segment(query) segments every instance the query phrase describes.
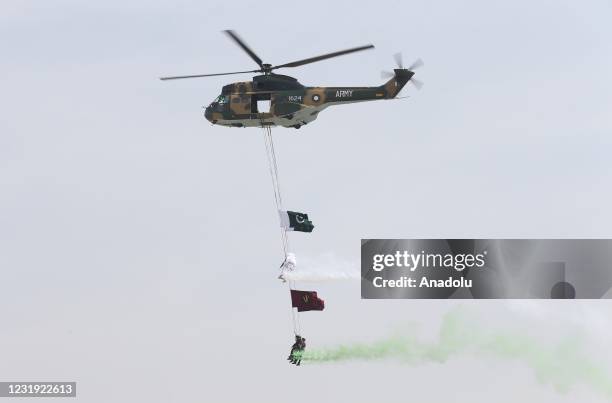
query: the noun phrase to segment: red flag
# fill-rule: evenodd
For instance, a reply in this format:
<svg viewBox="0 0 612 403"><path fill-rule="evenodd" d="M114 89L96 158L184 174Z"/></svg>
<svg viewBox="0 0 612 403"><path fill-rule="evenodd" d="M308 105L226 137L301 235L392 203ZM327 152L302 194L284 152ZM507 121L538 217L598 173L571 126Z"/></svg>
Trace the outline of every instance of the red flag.
<svg viewBox="0 0 612 403"><path fill-rule="evenodd" d="M316 291L310 291L290 290L291 293L292 307L297 308L298 312L314 310L322 311L324 308L324 301L318 297Z"/></svg>

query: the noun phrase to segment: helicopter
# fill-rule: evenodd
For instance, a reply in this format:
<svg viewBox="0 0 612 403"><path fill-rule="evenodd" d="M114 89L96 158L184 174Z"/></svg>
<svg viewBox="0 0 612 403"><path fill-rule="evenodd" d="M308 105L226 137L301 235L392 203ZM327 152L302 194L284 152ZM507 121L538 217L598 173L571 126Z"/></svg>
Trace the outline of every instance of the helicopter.
<svg viewBox="0 0 612 403"><path fill-rule="evenodd" d="M401 54L395 54L397 66L392 72L383 72L383 77L390 78L380 86L364 87L310 87L302 85L296 78L287 75L277 74L272 71L282 68L292 68L352 53L375 48L372 44L352 48L279 65L266 64L233 30L224 30L226 34L255 61L259 68L252 70L222 73L161 77L160 80L170 80L252 73L264 73L253 77L251 81L236 82L223 86L220 95L204 109L204 117L213 124L230 127L267 127L278 126L297 129L315 120L320 112L329 106L342 104L395 98L409 81L419 90L423 83L414 78L414 70L424 64L419 58L408 68L404 69Z"/></svg>

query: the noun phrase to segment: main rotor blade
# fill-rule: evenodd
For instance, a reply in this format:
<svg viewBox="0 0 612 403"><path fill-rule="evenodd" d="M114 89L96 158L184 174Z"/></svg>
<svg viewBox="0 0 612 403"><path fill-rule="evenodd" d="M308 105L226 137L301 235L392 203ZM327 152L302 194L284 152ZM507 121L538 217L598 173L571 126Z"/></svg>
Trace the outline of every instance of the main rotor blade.
<svg viewBox="0 0 612 403"><path fill-rule="evenodd" d="M363 46L344 50L322 55L310 58L292 62L280 65L274 66L270 69L276 69L286 67L295 67L307 64L312 63L331 58L347 54L364 50L374 48L374 45L371 44Z"/></svg>
<svg viewBox="0 0 612 403"><path fill-rule="evenodd" d="M261 70L252 70L248 71L232 72L225 73L205 74L197 75L175 76L161 77L160 80L171 80L175 79L196 78L204 77L217 76L228 75L239 74L250 73L261 72Z"/></svg>
<svg viewBox="0 0 612 403"><path fill-rule="evenodd" d="M250 49L242 39L232 30L226 30L222 32L224 32L240 46L263 70L263 63L261 59L254 53L252 49Z"/></svg>

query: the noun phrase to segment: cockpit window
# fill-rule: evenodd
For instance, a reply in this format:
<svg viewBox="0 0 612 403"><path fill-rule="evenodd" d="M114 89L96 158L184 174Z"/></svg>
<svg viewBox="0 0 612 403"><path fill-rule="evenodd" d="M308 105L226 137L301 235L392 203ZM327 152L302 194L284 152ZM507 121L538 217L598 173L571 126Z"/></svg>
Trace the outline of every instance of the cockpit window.
<svg viewBox="0 0 612 403"><path fill-rule="evenodd" d="M216 102L220 104L224 104L228 102L228 97L224 96L226 95L221 95L217 97L217 99L213 102Z"/></svg>

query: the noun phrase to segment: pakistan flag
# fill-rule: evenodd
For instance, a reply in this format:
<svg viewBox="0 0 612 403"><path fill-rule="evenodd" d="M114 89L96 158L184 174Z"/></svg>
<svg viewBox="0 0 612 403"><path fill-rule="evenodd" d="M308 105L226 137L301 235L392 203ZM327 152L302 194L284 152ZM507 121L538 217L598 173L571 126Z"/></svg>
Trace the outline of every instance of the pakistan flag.
<svg viewBox="0 0 612 403"><path fill-rule="evenodd" d="M280 218L282 227L289 231L310 232L314 229L313 223L308 219L308 215L304 213L289 211L279 211Z"/></svg>

